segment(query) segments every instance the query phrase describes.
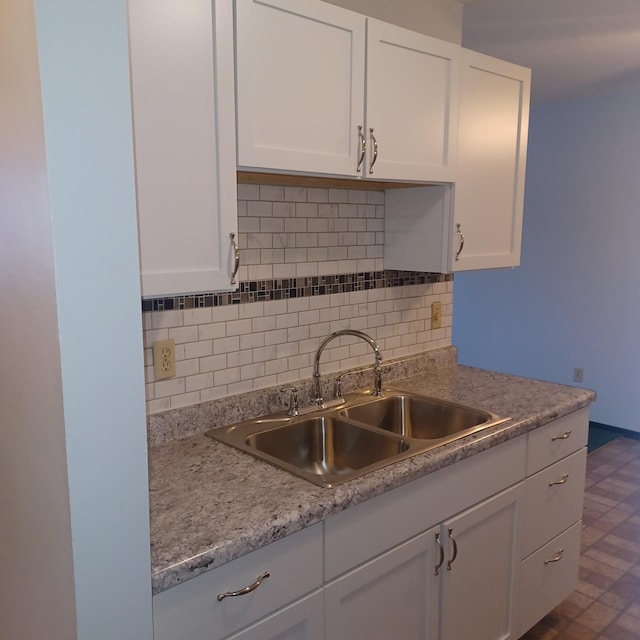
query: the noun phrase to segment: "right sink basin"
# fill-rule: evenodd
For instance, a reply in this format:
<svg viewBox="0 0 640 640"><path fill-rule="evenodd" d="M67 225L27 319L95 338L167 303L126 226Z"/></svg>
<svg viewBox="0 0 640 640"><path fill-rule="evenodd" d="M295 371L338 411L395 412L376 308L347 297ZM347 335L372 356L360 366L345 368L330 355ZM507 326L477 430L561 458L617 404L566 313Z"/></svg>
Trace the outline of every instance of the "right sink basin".
<svg viewBox="0 0 640 640"><path fill-rule="evenodd" d="M344 417L412 439L428 440L452 439L496 423L496 416L488 412L458 404L432 398L399 392L386 392L384 397L374 398L367 402L342 409L341 413Z"/></svg>

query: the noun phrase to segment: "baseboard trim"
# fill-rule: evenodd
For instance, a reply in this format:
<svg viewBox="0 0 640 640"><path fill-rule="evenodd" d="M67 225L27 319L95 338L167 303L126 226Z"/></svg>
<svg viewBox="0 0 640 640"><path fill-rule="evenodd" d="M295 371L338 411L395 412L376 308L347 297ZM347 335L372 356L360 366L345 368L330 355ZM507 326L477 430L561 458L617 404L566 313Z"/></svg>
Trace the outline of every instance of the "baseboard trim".
<svg viewBox="0 0 640 640"><path fill-rule="evenodd" d="M601 429L623 437L640 440L640 432L613 426L598 422L590 421L589 423L589 427L593 427Z"/></svg>

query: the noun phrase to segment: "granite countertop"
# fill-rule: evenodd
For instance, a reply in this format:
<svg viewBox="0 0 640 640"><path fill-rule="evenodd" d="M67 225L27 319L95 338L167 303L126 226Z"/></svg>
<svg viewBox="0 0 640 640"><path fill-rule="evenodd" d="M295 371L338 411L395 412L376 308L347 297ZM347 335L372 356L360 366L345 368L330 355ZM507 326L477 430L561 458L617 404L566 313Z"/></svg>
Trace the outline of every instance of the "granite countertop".
<svg viewBox="0 0 640 640"><path fill-rule="evenodd" d="M512 418L508 422L394 464L332 489L321 488L201 434L149 447L152 587L155 594L368 499L510 439L588 405L595 399L594 391L517 377L454 364L391 382L389 386L466 404Z"/></svg>

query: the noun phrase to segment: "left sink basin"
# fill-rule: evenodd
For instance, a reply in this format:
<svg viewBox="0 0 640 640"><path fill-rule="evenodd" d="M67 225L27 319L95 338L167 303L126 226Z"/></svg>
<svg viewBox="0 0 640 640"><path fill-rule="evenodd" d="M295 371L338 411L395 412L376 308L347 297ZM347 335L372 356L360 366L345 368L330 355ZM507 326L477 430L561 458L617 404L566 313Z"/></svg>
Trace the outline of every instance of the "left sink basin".
<svg viewBox="0 0 640 640"><path fill-rule="evenodd" d="M334 414L325 414L306 418L287 421L268 427L264 424L248 423L208 431L206 435L238 448L323 487L331 487L380 468L405 457L410 445L403 439L395 435L352 423Z"/></svg>

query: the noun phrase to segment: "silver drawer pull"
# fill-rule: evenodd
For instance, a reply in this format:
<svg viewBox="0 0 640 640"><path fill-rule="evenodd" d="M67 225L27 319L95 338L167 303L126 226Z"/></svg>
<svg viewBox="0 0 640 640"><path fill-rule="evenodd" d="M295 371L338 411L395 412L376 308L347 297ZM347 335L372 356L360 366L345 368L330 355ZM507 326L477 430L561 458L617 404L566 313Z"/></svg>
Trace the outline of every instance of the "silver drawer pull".
<svg viewBox="0 0 640 640"><path fill-rule="evenodd" d="M458 236L458 249L455 255L455 261L458 261L460 259L460 255L463 249L464 245L465 238L461 228L461 224L457 222L456 227L456 232Z"/></svg>
<svg viewBox="0 0 640 640"><path fill-rule="evenodd" d="M236 282L236 278L240 264L240 251L238 245L235 240L235 233L231 232L229 235L234 255L234 266L233 271L231 275L230 284L235 286Z"/></svg>
<svg viewBox="0 0 640 640"><path fill-rule="evenodd" d="M362 125L358 125L358 135L360 147L360 155L358 160L356 169L357 173L360 173L365 156L366 150L366 139L363 133L363 129Z"/></svg>
<svg viewBox="0 0 640 640"><path fill-rule="evenodd" d="M457 543L453 535L453 528L448 528L448 536L453 546L453 552L452 557L448 560L447 565L447 570L451 571L453 562L456 560L458 553L458 548Z"/></svg>
<svg viewBox="0 0 640 640"><path fill-rule="evenodd" d="M568 481L569 475L570 474L565 474L560 478L562 479L550 482L549 481L549 486L551 487L555 485L560 485L564 484Z"/></svg>
<svg viewBox="0 0 640 640"><path fill-rule="evenodd" d="M262 574L257 578L255 582L248 586L236 591L222 593L217 595L217 600L220 601L228 597L235 597L245 595L255 590L259 587L263 580L270 577L270 573L267 571Z"/></svg>
<svg viewBox="0 0 640 640"><path fill-rule="evenodd" d="M373 146L373 156L370 162L369 170L369 174L373 174L373 168L377 160L378 154L378 145L376 137L374 135L374 129L370 128L369 130L371 142Z"/></svg>
<svg viewBox="0 0 640 640"><path fill-rule="evenodd" d="M563 435L559 436L553 436L551 439L552 442L558 440L565 440L569 438L572 432L571 430L567 430Z"/></svg>
<svg viewBox="0 0 640 640"><path fill-rule="evenodd" d="M563 557L564 549L561 549L557 551L556 555L549 559L544 561L545 566L546 565L552 563L559 562Z"/></svg>
<svg viewBox="0 0 640 640"><path fill-rule="evenodd" d="M435 576L439 575L439 571L444 563L444 550L442 544L440 540L440 533L436 531L435 536L436 542L439 549L439 561L435 568Z"/></svg>

